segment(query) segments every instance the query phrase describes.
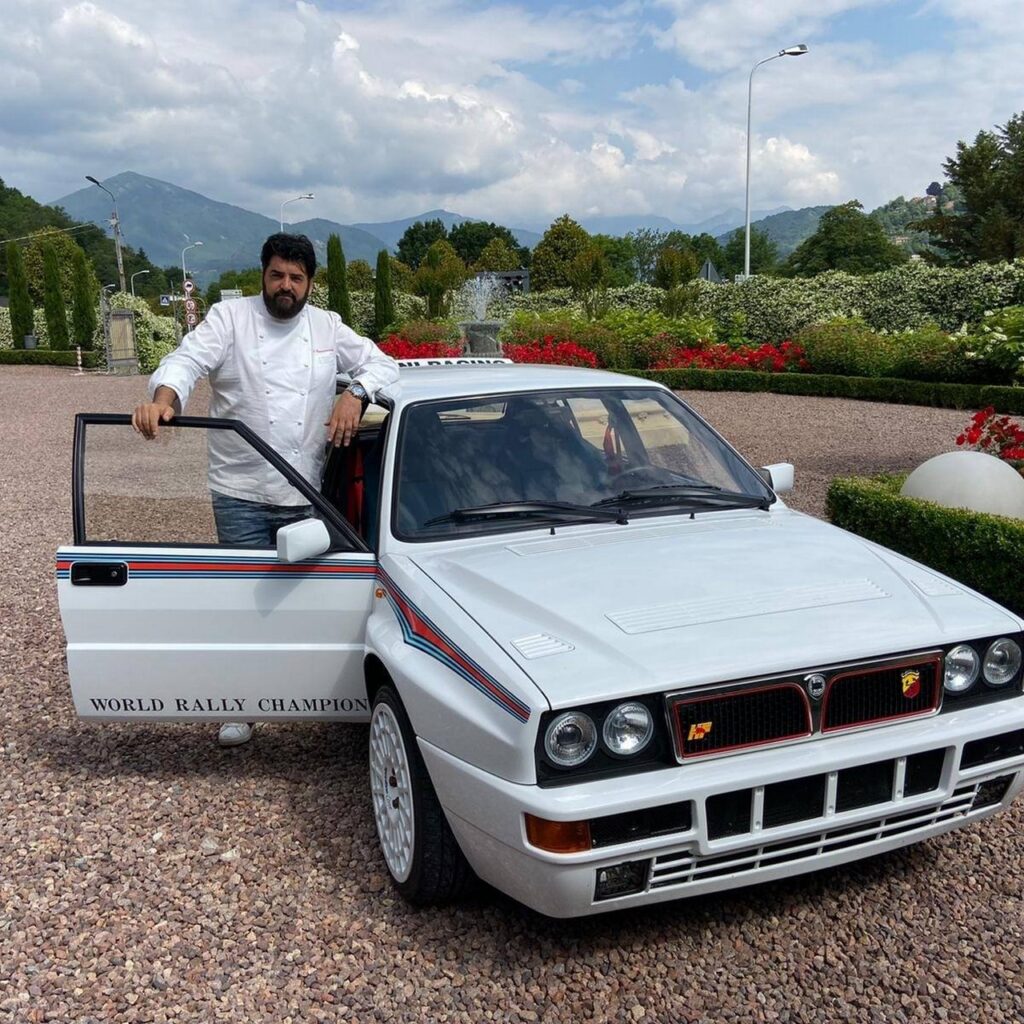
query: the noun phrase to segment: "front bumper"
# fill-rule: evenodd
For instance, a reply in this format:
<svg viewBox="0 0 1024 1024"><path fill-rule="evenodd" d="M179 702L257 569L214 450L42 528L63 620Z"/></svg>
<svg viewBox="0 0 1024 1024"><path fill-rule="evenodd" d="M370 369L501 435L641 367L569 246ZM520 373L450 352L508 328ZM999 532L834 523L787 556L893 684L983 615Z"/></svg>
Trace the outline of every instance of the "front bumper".
<svg viewBox="0 0 1024 1024"><path fill-rule="evenodd" d="M1016 742L1017 731L1024 744L1024 699L1013 700L792 746L767 749L635 775L548 789L512 783L485 772L420 739L421 750L449 822L468 860L481 878L532 908L553 917L572 917L685 897L791 876L877 854L946 832L1004 809L1024 785L1024 747ZM570 854L552 854L527 843L524 814L556 821L592 820L682 802L692 802L691 826L686 830ZM826 796L819 815L772 827L758 811L774 784L822 779ZM891 761L893 784L887 798L871 798L868 804L844 811L834 796L844 772ZM709 799L749 790L752 809L748 827L740 833L713 839L716 827L709 827ZM613 898L595 899L596 880L601 869L636 861L647 861L641 891ZM942 760L932 789L907 796L908 758L940 751ZM999 745L987 742L995 736L1012 737Z"/></svg>

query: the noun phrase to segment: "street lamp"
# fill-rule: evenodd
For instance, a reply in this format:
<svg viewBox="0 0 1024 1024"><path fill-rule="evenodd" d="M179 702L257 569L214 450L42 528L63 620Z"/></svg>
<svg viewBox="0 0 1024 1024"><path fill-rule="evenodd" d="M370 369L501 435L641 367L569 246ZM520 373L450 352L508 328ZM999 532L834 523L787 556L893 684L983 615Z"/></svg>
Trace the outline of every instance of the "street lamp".
<svg viewBox="0 0 1024 1024"><path fill-rule="evenodd" d="M120 291L126 291L122 253L119 220L115 198L112 192L93 176L86 175L86 180L100 188L110 196L113 204L113 213L111 222L113 227L116 257L120 284Z"/></svg>
<svg viewBox="0 0 1024 1024"><path fill-rule="evenodd" d="M181 263L183 276L182 287L184 293L185 283L187 278L187 274L185 260L185 253L192 248L201 246L205 243L198 241L183 248L181 255Z"/></svg>
<svg viewBox="0 0 1024 1024"><path fill-rule="evenodd" d="M746 162L745 238L744 275L745 279L750 276L750 175L751 153L751 125L752 85L754 73L759 66L777 58L787 56L800 56L808 52L808 47L804 44L798 44L781 50L770 57L756 63L751 70L748 85L748 96Z"/></svg>
<svg viewBox="0 0 1024 1024"><path fill-rule="evenodd" d="M282 203L280 208L279 225L280 231L283 232L283 225L284 207L289 204L297 201L306 200L311 200L315 198L314 193L307 193L287 200Z"/></svg>
<svg viewBox="0 0 1024 1024"><path fill-rule="evenodd" d="M148 270L142 270L132 274L130 279L131 293L133 298L135 298L135 294L134 281L137 276L145 275L151 272Z"/></svg>

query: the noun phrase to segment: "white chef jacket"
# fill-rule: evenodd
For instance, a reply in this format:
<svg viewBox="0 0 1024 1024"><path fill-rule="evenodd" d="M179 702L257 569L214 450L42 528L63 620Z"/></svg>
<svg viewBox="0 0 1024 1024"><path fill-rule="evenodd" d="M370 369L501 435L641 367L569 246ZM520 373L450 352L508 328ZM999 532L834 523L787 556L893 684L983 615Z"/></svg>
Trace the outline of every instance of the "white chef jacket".
<svg viewBox="0 0 1024 1024"><path fill-rule="evenodd" d="M370 340L348 328L337 314L307 305L293 320L276 320L266 309L262 295L214 303L204 321L184 338L180 346L164 357L148 383L151 399L159 386L169 387L178 395L183 410L198 379L208 375L211 387L210 416L241 420L318 489L326 455L326 428L335 400L337 371L348 373L364 387L372 400L380 389L398 380L398 365ZM289 506L309 504L259 453L232 431L212 430L208 432L209 463L208 478L211 491L254 502Z"/></svg>

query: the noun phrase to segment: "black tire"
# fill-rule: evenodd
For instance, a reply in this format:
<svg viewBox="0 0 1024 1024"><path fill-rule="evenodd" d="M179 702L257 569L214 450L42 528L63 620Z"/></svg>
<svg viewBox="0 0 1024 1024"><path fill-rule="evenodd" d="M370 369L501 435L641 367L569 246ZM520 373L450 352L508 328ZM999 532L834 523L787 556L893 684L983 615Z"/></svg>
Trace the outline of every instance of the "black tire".
<svg viewBox="0 0 1024 1024"><path fill-rule="evenodd" d="M412 727L398 694L390 685L384 685L374 697L370 741L370 779L374 816L383 858L394 885L406 900L419 906L438 905L450 902L463 892L472 876L472 872L449 826L420 753ZM405 842L399 819L407 812L411 820L411 842ZM408 779L408 791L399 783L406 775Z"/></svg>

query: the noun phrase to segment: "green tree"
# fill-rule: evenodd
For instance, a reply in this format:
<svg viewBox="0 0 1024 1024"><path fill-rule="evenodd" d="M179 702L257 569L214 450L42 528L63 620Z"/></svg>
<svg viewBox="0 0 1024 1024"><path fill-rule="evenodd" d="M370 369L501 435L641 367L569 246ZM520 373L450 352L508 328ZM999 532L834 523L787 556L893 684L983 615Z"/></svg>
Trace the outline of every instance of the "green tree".
<svg viewBox="0 0 1024 1024"><path fill-rule="evenodd" d="M96 309L98 285L89 265L84 251L76 247L73 270L72 315L72 333L75 344L85 350L92 350L97 323Z"/></svg>
<svg viewBox="0 0 1024 1024"><path fill-rule="evenodd" d="M24 335L33 333L34 325L34 309L28 286L21 250L14 241L7 243L5 253L9 292L9 309L11 321L14 347L19 349L24 348Z"/></svg>
<svg viewBox="0 0 1024 1024"><path fill-rule="evenodd" d="M609 263L601 246L593 240L570 261L567 270L568 283L574 295L581 303L588 319L596 319L607 311L607 289L610 276Z"/></svg>
<svg viewBox="0 0 1024 1024"><path fill-rule="evenodd" d="M70 295L73 288L73 274L74 254L79 248L69 235L63 232L50 230L43 230L32 233L25 246L23 255L30 293L36 305L43 305L45 297L45 283L44 254L48 248L54 252L62 295Z"/></svg>
<svg viewBox="0 0 1024 1024"><path fill-rule="evenodd" d="M406 229L398 243L397 250L397 257L415 271L418 268L431 245L436 241L445 239L449 236L443 222L439 219L434 219L427 221L416 221Z"/></svg>
<svg viewBox="0 0 1024 1024"><path fill-rule="evenodd" d="M636 254L633 241L626 237L619 237L602 234L594 234L591 241L600 249L604 256L606 265L606 279L608 287L625 287L636 282Z"/></svg>
<svg viewBox="0 0 1024 1024"><path fill-rule="evenodd" d="M378 341L386 335L387 329L395 322L395 308L391 280L390 256L386 250L380 250L377 258L374 295L374 335Z"/></svg>
<svg viewBox="0 0 1024 1024"><path fill-rule="evenodd" d="M716 269L720 271L724 263L724 256L723 249L715 237L706 232L690 237L690 247L697 259L698 267L698 272L705 261L709 259Z"/></svg>
<svg viewBox="0 0 1024 1024"><path fill-rule="evenodd" d="M557 219L549 226L533 251L531 263L531 288L537 292L558 287L569 287L571 283L569 277L570 267L574 259L587 248L591 236L574 220L566 214Z"/></svg>
<svg viewBox="0 0 1024 1024"><path fill-rule="evenodd" d="M412 285L414 273L410 267L394 256L391 256L390 263L392 286L395 291L407 293L412 293Z"/></svg>
<svg viewBox="0 0 1024 1024"><path fill-rule="evenodd" d="M512 271L520 268L521 262L517 254L504 239L495 236L486 244L474 266L474 270L478 272L493 272Z"/></svg>
<svg viewBox="0 0 1024 1024"><path fill-rule="evenodd" d="M453 227L448 234L448 240L452 245L460 259L468 266L478 263L485 248L495 239L501 239L517 256L518 263L507 269L516 269L527 266L529 262L529 248L520 245L510 229L491 222L477 221L466 221Z"/></svg>
<svg viewBox="0 0 1024 1024"><path fill-rule="evenodd" d="M856 199L832 208L822 215L816 232L797 247L784 264L784 273L802 277L812 276L828 270L840 270L853 274L866 274L887 269L908 260L908 254L889 241L878 221L863 213L861 205Z"/></svg>
<svg viewBox="0 0 1024 1024"><path fill-rule="evenodd" d="M327 264L328 308L338 314L344 323L351 324L352 320L351 302L347 285L346 264L340 236L333 232L329 237L327 247Z"/></svg>
<svg viewBox="0 0 1024 1024"><path fill-rule="evenodd" d="M997 126L994 132L980 131L972 145L958 141L956 156L946 159L944 166L948 179L962 197L959 208L949 211L939 202L933 215L913 225L929 231L937 244L957 264L967 264L980 261L1011 260L1024 255L1024 111L1012 116L1005 126Z"/></svg>
<svg viewBox="0 0 1024 1024"><path fill-rule="evenodd" d="M466 280L467 274L466 267L449 242L445 240L438 240L431 245L416 272L413 282L415 293L427 298L428 318L436 319L444 315L446 311L451 292L462 284Z"/></svg>
<svg viewBox="0 0 1024 1024"><path fill-rule="evenodd" d="M52 244L42 244L42 255L44 290L43 303L50 348L57 350L67 349L69 345L67 318L61 279L61 270L56 249Z"/></svg>
<svg viewBox="0 0 1024 1024"><path fill-rule="evenodd" d="M366 260L356 259L347 264L347 278L349 286L352 291L368 291L374 288L374 272Z"/></svg>
<svg viewBox="0 0 1024 1024"><path fill-rule="evenodd" d="M244 296L260 295L262 288L262 271L259 266L240 270L231 270L222 272L218 280L208 286L205 297L208 306L221 300L223 290L241 290ZM176 292L180 292L181 278L180 266L176 274L172 274L172 268L167 268L165 280L167 288L174 287ZM166 278L172 278L168 282Z"/></svg>
<svg viewBox="0 0 1024 1024"><path fill-rule="evenodd" d="M653 283L658 287L669 290L696 278L700 267L696 253L689 246L684 250L670 246L666 246L659 251L655 268Z"/></svg>
<svg viewBox="0 0 1024 1024"><path fill-rule="evenodd" d="M750 269L752 274L769 274L774 271L777 263L777 247L767 234L752 226L750 234ZM728 238L722 252L722 263L718 266L724 277L731 278L744 272L745 236L743 228L737 228Z"/></svg>
<svg viewBox="0 0 1024 1024"><path fill-rule="evenodd" d="M653 281L654 271L659 251L664 246L665 232L649 228L640 228L623 236L631 242L634 252L634 266L636 279L644 283L649 283Z"/></svg>

